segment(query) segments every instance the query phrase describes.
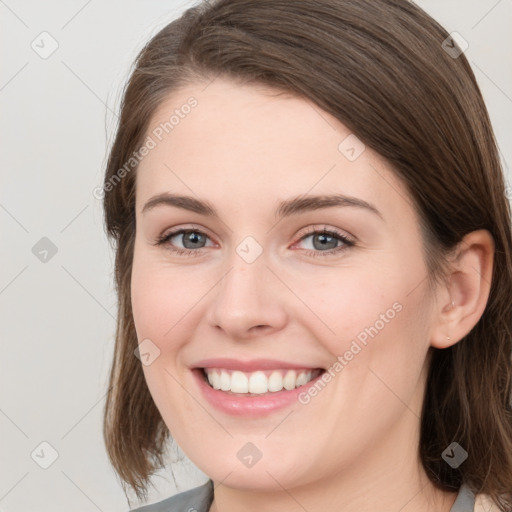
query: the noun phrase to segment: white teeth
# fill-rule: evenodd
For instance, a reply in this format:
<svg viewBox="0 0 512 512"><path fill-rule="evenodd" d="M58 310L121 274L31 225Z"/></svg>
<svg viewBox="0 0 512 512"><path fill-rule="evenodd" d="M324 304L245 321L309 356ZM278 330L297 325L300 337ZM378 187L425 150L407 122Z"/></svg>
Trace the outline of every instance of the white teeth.
<svg viewBox="0 0 512 512"><path fill-rule="evenodd" d="M216 372L211 373L213 374L208 375L208 379L210 383L214 389L220 389L220 377L218 373Z"/></svg>
<svg viewBox="0 0 512 512"><path fill-rule="evenodd" d="M283 380L283 385L285 389L290 390L295 389L296 379L296 372L293 370L289 370L286 374Z"/></svg>
<svg viewBox="0 0 512 512"><path fill-rule="evenodd" d="M308 375L303 372L297 376L296 382L296 386L298 387L304 385L308 382L307 376Z"/></svg>
<svg viewBox="0 0 512 512"><path fill-rule="evenodd" d="M282 374L278 371L273 371L269 378L268 379L268 391L273 392L279 391L283 389L283 379Z"/></svg>
<svg viewBox="0 0 512 512"><path fill-rule="evenodd" d="M277 392L284 389L291 390L306 384L318 375L321 371L301 370L285 370L259 371L248 373L240 371L230 371L223 369L209 369L204 369L209 383L215 390L229 391L236 393L264 394L270 392Z"/></svg>
<svg viewBox="0 0 512 512"><path fill-rule="evenodd" d="M244 373L240 371L234 371L231 376L231 383L230 390L235 393L248 393L249 383L248 377Z"/></svg>
<svg viewBox="0 0 512 512"><path fill-rule="evenodd" d="M249 379L248 390L251 393L262 394L267 392L268 390L267 378L263 371L258 371L251 374Z"/></svg>
<svg viewBox="0 0 512 512"><path fill-rule="evenodd" d="M231 388L231 380L229 375L225 372L221 372L220 377L220 389L223 391L229 391Z"/></svg>

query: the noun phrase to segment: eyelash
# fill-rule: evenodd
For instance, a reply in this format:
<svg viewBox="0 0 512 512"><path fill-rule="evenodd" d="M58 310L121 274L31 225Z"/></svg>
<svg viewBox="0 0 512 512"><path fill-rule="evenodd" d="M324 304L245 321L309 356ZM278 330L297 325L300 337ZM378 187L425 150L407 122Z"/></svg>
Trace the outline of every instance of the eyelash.
<svg viewBox="0 0 512 512"><path fill-rule="evenodd" d="M314 257L323 257L342 252L350 247L354 246L355 242L342 233L334 229L328 229L324 227L323 229L310 228L296 243L300 242L313 235L322 234L336 238L344 244L336 248L323 251L317 250L305 250L307 255ZM208 235L199 229L181 228L166 234L157 238L155 245L162 246L168 243L174 236L182 234L196 233L209 238ZM204 248L192 249L183 249L173 247L169 245L168 250L177 255L183 255L192 257L201 255Z"/></svg>

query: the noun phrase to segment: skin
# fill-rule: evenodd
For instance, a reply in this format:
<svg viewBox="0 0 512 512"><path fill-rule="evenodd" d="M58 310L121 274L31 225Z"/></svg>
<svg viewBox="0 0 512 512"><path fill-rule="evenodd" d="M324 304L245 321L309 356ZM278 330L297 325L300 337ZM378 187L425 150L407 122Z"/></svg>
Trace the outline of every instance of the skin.
<svg viewBox="0 0 512 512"><path fill-rule="evenodd" d="M418 459L420 417L430 348L446 348L466 335L482 315L488 297L493 265L493 243L488 231L470 232L453 255L451 279L434 290L428 288L418 217L407 190L384 159L368 148L352 162L337 148L351 130L310 102L260 86L240 85L220 77L212 83L194 83L173 92L153 115L148 134L193 95L199 104L143 158L137 172L136 203L136 235L132 279L133 313L139 342L149 338L161 353L144 371L151 394L175 440L191 460L215 482L215 498L211 511L388 511L449 511L457 494L438 491L429 481ZM298 404L261 418L237 418L216 410L203 398L189 368L203 358L226 357L238 359L270 358L327 368L349 349L357 335L373 324L397 302L402 308L307 405ZM275 212L278 202L305 194L346 194L373 203L383 217L357 207L333 207L304 212L276 221ZM219 219L173 206L158 206L141 213L148 200L166 191L207 201L218 211ZM154 245L157 238L175 228L192 226L207 234L206 245L191 256L172 253L171 248L185 248L182 235L163 246ZM325 228L341 232L356 242L336 254L324 255L308 231ZM235 250L248 235L254 238L264 251L253 263L246 263ZM237 457L237 452L250 441L263 453L260 461L248 469Z"/></svg>

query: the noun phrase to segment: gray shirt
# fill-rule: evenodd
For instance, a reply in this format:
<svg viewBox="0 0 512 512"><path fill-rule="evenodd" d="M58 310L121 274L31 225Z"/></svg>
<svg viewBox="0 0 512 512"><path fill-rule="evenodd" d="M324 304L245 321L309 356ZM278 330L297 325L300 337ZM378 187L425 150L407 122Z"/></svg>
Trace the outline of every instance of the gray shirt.
<svg viewBox="0 0 512 512"><path fill-rule="evenodd" d="M130 512L208 512L213 500L213 482L209 480L205 484L185 492L179 494L154 504L145 506L133 510ZM473 493L466 485L462 485L450 512L474 512L475 501L475 497Z"/></svg>

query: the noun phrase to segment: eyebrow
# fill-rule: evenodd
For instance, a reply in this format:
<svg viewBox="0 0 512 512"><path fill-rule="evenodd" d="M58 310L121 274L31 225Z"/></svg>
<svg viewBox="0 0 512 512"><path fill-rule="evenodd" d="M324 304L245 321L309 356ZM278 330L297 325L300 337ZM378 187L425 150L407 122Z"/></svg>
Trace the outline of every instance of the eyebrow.
<svg viewBox="0 0 512 512"><path fill-rule="evenodd" d="M300 196L283 201L279 204L275 214L276 220L293 215L315 210L336 207L354 207L367 210L375 214L383 220L382 214L375 206L368 202L359 198L338 194L332 195L306 195ZM218 213L212 205L207 201L203 201L190 196L179 195L168 193L164 193L153 197L147 201L142 210L142 214L158 206L173 206L210 217L219 217Z"/></svg>

